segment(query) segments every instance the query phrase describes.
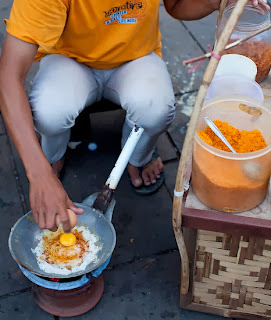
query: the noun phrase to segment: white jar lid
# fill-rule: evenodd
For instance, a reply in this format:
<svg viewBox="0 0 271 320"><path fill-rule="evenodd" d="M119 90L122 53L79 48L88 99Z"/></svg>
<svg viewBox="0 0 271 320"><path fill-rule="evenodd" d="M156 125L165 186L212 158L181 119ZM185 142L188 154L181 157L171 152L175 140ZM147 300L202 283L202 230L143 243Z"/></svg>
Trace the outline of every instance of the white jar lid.
<svg viewBox="0 0 271 320"><path fill-rule="evenodd" d="M221 59L217 67L215 74L216 75L232 74L232 75L236 74L245 76L253 80L255 80L257 72L257 67L255 63L250 59L245 56L237 54L226 54L221 57Z"/></svg>

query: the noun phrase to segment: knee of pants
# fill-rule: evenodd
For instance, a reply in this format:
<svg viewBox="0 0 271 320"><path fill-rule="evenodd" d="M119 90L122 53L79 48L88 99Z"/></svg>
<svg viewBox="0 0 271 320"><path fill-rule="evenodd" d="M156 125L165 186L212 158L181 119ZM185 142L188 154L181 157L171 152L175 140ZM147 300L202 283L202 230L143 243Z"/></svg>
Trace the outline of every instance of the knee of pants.
<svg viewBox="0 0 271 320"><path fill-rule="evenodd" d="M51 105L49 109L43 108L35 108L33 111L33 118L35 127L37 131L41 134L48 136L52 136L60 133L72 127L78 114L71 114L63 108L53 108Z"/></svg>
<svg viewBox="0 0 271 320"><path fill-rule="evenodd" d="M135 124L143 128L148 134L153 135L159 134L165 132L172 122L174 118L175 114L174 98L171 97L162 99L156 98L146 97L140 101L136 101L132 99L128 102L130 106L127 107L127 116L128 120L131 124Z"/></svg>

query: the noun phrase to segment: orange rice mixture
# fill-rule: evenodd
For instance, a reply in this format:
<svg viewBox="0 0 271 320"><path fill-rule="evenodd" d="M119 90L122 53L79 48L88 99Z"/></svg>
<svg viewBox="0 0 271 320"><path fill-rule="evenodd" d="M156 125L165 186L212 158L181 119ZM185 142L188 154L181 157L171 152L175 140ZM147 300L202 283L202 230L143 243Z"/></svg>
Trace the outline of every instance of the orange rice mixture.
<svg viewBox="0 0 271 320"><path fill-rule="evenodd" d="M244 153L256 151L268 147L264 139L264 138L259 130L255 130L249 131L241 130L241 131L230 125L226 122L218 120L213 121L237 153ZM212 146L218 149L226 151L231 152L228 148L216 135L208 126L204 130L198 131L198 135L207 143Z"/></svg>

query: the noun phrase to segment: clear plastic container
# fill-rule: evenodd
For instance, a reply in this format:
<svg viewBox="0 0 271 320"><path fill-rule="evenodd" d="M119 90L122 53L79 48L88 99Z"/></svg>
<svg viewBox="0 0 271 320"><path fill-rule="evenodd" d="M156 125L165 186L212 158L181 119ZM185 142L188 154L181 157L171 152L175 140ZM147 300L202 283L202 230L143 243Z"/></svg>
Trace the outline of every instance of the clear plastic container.
<svg viewBox="0 0 271 320"><path fill-rule="evenodd" d="M263 81L269 73L271 65L271 29L270 29L230 49L224 51L224 54L240 54L246 56L255 62L257 66L257 72L256 81L259 82ZM260 8L256 8L251 5L247 5L239 19L230 39L229 43L244 37L270 24L270 12ZM216 39L218 39L227 22L234 7L234 4L225 8L222 18L217 28Z"/></svg>
<svg viewBox="0 0 271 320"><path fill-rule="evenodd" d="M260 85L255 81L247 77L237 74L225 74L223 75L215 75L208 89L205 100L208 100L220 96L225 96L227 97L233 95L244 96L249 97L260 102L264 101L264 96L263 91Z"/></svg>
<svg viewBox="0 0 271 320"><path fill-rule="evenodd" d="M200 201L210 207L219 211L230 212L241 212L249 210L260 204L264 199L267 193L270 175L271 165L271 132L270 128L271 118L271 113L262 107L257 101L244 97L229 97L228 99L220 98L209 100L203 107L197 126L197 132L207 127L203 117L207 116L212 120L221 120L227 122L240 130L248 130L259 129L266 141L267 147L258 151L247 153L239 153L235 154L217 149L204 142L196 132L193 149L192 184L194 192ZM262 114L257 116L246 113L239 108L240 104L260 108Z"/></svg>

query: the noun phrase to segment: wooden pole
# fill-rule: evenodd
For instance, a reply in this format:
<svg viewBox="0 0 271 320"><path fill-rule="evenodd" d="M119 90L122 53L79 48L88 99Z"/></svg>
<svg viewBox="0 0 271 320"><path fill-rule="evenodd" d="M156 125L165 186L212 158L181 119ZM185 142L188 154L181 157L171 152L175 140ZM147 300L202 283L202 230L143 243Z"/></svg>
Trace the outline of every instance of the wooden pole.
<svg viewBox="0 0 271 320"><path fill-rule="evenodd" d="M221 0L218 14L217 19L217 24L216 22L217 26L218 26L221 20L223 13L223 12L227 5L228 1L229 0Z"/></svg>
<svg viewBox="0 0 271 320"><path fill-rule="evenodd" d="M214 74L219 61L212 56L205 72L203 78L196 100L190 120L184 142L178 169L176 179L174 194L172 219L175 236L181 259L181 276L180 293L185 295L188 291L189 285L189 260L181 228L182 224L182 203L185 179L189 161L192 153L192 148L196 129L196 125L198 120L203 102L206 96L207 91ZM233 11L228 20L214 50L214 54L219 55L220 56L224 49L246 4L247 4L247 0L238 0Z"/></svg>

